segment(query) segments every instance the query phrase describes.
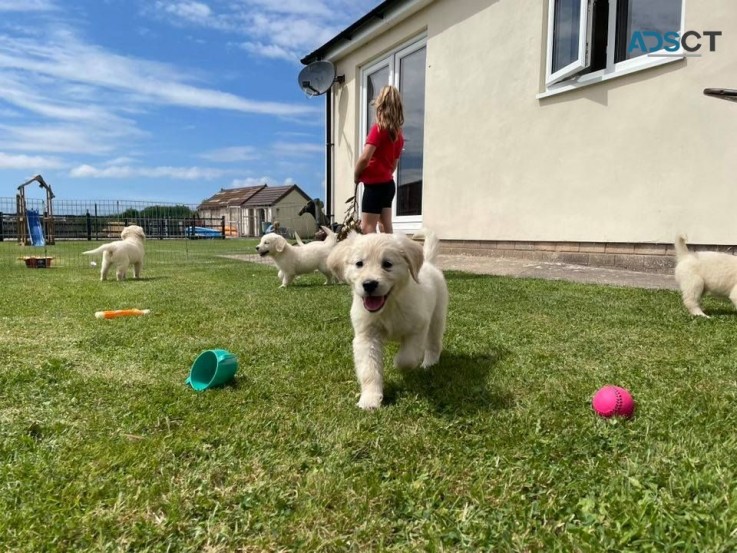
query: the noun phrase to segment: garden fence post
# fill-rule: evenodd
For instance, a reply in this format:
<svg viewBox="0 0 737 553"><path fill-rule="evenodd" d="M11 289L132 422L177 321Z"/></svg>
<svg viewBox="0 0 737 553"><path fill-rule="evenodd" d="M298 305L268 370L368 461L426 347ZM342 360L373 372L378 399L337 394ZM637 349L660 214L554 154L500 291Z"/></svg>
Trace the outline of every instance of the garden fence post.
<svg viewBox="0 0 737 553"><path fill-rule="evenodd" d="M223 214L221 217L221 227L222 239L225 239L225 217Z"/></svg>
<svg viewBox="0 0 737 553"><path fill-rule="evenodd" d="M0 214L0 241L1 243L4 239L4 223L3 225L4 219L4 215L1 211Z"/></svg>
<svg viewBox="0 0 737 553"><path fill-rule="evenodd" d="M92 223L91 216L89 210L87 210L86 213L86 222L87 240L90 241L92 240Z"/></svg>

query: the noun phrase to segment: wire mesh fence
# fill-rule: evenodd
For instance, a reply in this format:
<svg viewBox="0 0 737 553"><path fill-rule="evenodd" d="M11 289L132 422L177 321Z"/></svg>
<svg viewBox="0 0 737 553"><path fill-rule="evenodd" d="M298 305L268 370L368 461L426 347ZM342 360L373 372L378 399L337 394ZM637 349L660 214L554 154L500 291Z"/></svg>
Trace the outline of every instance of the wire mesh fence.
<svg viewBox="0 0 737 553"><path fill-rule="evenodd" d="M49 264L89 266L91 259L81 253L93 249L102 243L119 239L123 228L132 224L142 227L146 235L146 264L161 262L203 262L214 256L247 256L248 260L266 262L256 255L255 246L262 234L276 231L292 241L298 236L308 240L314 236L317 226L315 218L309 213L299 214L302 205L265 206L246 210L229 206L219 212L199 211L195 205L155 203L120 200L74 200L54 199L51 207L45 199L25 198L22 206L18 198L0 198L0 264L23 267L29 258L50 259Z"/></svg>

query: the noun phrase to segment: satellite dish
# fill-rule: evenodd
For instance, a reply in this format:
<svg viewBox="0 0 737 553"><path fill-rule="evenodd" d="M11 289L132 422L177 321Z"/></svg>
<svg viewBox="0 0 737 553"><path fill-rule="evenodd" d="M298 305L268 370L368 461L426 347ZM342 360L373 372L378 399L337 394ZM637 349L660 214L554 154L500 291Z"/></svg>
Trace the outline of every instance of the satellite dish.
<svg viewBox="0 0 737 553"><path fill-rule="evenodd" d="M311 63L301 70L298 77L298 84L305 94L309 96L317 96L323 94L329 90L336 78L336 71L335 67L330 61L324 60L320 60Z"/></svg>

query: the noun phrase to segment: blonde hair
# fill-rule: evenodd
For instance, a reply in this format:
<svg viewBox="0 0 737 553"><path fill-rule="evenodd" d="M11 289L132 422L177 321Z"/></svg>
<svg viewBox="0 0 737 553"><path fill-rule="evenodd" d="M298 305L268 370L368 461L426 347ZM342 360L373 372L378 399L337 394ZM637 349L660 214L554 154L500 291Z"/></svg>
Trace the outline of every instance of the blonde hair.
<svg viewBox="0 0 737 553"><path fill-rule="evenodd" d="M376 110L376 122L380 129L385 129L389 131L392 141L396 139L404 123L404 118L402 102L400 94L397 88L388 84L382 88L373 103Z"/></svg>

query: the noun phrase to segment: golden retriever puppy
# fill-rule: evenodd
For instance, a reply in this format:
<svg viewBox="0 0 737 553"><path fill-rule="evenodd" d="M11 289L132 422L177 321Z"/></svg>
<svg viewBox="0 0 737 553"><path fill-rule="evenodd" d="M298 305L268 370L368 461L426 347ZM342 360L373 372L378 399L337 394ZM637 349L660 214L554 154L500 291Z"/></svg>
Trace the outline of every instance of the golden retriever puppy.
<svg viewBox="0 0 737 553"><path fill-rule="evenodd" d="M391 340L399 342L400 346L393 363L398 369L426 368L436 364L440 358L448 304L448 290L443 274L433 263L437 254L439 241L433 234L427 232L424 247L404 235L375 233L364 235L351 233L346 240L339 242L328 258L328 265L339 278L347 282L352 289L353 299L350 313L354 331L353 349L355 368L361 391L357 406L367 411L380 407L383 397L383 352L385 343Z"/></svg>
<svg viewBox="0 0 737 553"><path fill-rule="evenodd" d="M116 264L116 277L118 281L124 280L129 266L133 265L134 278L140 278L143 263L145 234L143 229L136 225L131 225L124 228L121 234L121 240L103 245L93 250L82 252L83 255L93 255L102 254L101 281L106 280L110 267Z"/></svg>
<svg viewBox="0 0 737 553"><path fill-rule="evenodd" d="M686 237L680 234L676 239L675 244L677 263L675 270L675 278L681 290L684 305L691 314L697 316L708 317L700 307L700 300L703 294L708 292L715 295L728 297L737 308L737 257L729 254L716 252L690 252L686 244Z"/></svg>
<svg viewBox="0 0 737 553"><path fill-rule="evenodd" d="M294 278L299 275L319 271L326 276L326 284L333 282L334 278L327 266L327 257L337 242L337 238L334 232L326 227L322 227L328 235L325 241L314 241L298 246L291 246L283 236L273 233L264 235L256 249L260 256L271 256L278 267L278 276L282 282L281 287L286 287L293 282Z"/></svg>

